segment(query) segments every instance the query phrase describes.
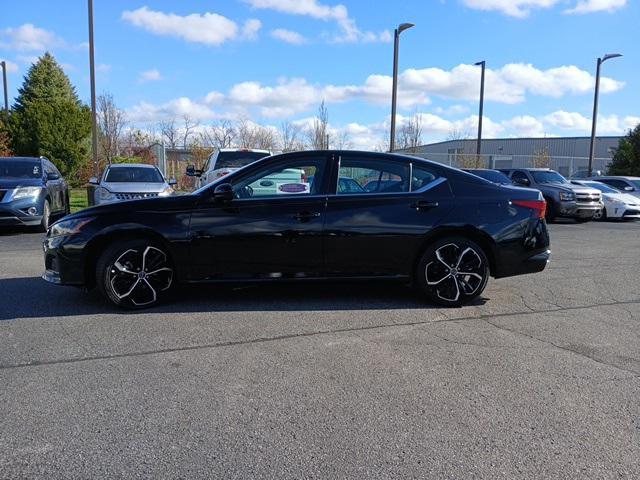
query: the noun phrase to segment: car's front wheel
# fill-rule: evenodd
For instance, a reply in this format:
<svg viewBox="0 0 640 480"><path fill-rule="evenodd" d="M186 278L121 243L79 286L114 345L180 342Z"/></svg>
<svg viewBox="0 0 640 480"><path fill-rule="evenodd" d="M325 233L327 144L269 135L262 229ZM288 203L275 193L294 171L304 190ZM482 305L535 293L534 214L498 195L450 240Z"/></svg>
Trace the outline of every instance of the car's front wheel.
<svg viewBox="0 0 640 480"><path fill-rule="evenodd" d="M174 270L169 257L163 248L147 240L128 240L114 243L102 254L97 263L96 270L96 280L98 288L104 296L117 306L130 309L146 308L158 304L166 295L172 286L174 278Z"/></svg>
<svg viewBox="0 0 640 480"><path fill-rule="evenodd" d="M475 243L462 237L449 237L439 240L427 248L419 262L416 277L418 286L425 294L430 302L445 306L456 307L470 302L479 296L486 287L490 273L488 260L482 249Z"/></svg>

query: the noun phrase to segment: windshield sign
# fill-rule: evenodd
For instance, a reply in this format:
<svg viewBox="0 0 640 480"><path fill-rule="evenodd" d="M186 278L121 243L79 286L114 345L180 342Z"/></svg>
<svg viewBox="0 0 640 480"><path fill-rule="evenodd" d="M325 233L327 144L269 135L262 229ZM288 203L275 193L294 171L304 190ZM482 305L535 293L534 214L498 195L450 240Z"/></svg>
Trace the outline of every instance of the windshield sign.
<svg viewBox="0 0 640 480"><path fill-rule="evenodd" d="M552 171L532 171L532 175L536 183L544 184L551 183L559 183L563 184L570 183L563 176L556 172Z"/></svg>
<svg viewBox="0 0 640 480"><path fill-rule="evenodd" d="M136 167L117 167L113 168L110 168L107 174L105 181L111 183L163 183L164 181L158 170L154 168Z"/></svg>
<svg viewBox="0 0 640 480"><path fill-rule="evenodd" d="M42 172L40 162L36 161L19 161L8 159L0 159L0 178L32 179L37 179L42 177Z"/></svg>

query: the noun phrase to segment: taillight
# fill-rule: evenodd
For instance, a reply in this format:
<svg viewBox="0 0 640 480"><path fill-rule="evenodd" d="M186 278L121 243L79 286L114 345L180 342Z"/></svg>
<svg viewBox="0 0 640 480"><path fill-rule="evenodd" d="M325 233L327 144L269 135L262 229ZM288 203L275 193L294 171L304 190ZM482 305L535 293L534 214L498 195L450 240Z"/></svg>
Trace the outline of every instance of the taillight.
<svg viewBox="0 0 640 480"><path fill-rule="evenodd" d="M512 204L522 207L531 209L534 213L534 216L541 219L545 217L546 211L546 201L542 200L512 200Z"/></svg>

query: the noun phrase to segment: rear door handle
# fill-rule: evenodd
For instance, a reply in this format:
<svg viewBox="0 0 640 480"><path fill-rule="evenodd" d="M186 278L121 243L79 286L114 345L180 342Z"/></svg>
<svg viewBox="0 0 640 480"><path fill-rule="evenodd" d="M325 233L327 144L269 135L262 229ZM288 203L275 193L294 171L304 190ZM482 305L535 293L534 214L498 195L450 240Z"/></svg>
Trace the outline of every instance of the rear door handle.
<svg viewBox="0 0 640 480"><path fill-rule="evenodd" d="M307 221L313 218L316 218L320 216L320 212L312 212L306 211L302 212L299 212L292 217L300 221Z"/></svg>
<svg viewBox="0 0 640 480"><path fill-rule="evenodd" d="M418 210L427 210L438 207L439 203L436 201L418 201L410 205L411 208Z"/></svg>

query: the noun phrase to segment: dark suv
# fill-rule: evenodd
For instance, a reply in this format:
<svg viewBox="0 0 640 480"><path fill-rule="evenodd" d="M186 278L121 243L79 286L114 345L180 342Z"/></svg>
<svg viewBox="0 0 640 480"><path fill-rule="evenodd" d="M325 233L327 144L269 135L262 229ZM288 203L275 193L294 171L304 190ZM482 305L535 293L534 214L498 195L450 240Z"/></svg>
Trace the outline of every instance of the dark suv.
<svg viewBox="0 0 640 480"><path fill-rule="evenodd" d="M603 208L602 195L598 189L572 184L558 172L547 168L521 168L501 171L510 177L511 181L518 186L533 188L541 191L547 203L546 216L548 222L552 222L557 217L573 218L577 222L584 222L592 220Z"/></svg>
<svg viewBox="0 0 640 480"><path fill-rule="evenodd" d="M43 157L0 157L0 226L11 225L37 226L41 231L46 231L49 225L50 219L53 215L61 216L69 213L69 199L68 186L58 170L50 161Z"/></svg>

